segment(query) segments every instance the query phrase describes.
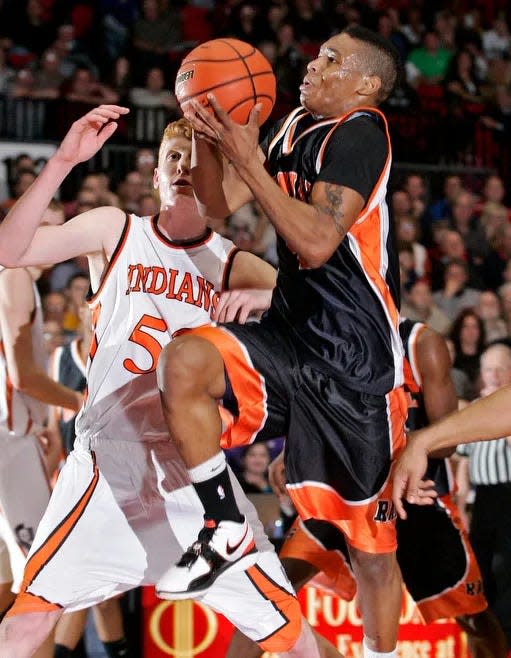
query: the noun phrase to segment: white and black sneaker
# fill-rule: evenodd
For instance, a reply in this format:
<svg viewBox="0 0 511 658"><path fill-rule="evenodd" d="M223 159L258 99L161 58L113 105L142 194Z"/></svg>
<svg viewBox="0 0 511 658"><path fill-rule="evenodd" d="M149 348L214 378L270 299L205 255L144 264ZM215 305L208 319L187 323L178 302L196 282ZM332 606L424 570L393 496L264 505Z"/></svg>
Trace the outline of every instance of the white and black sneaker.
<svg viewBox="0 0 511 658"><path fill-rule="evenodd" d="M223 520L217 524L214 520L206 519L204 526L199 533L197 541L185 552L177 564L171 566L159 580L156 586L156 593L161 598L171 600L191 598L205 593L218 577L228 569L243 570L254 564L257 558L257 552L252 529L246 518L241 523Z"/></svg>

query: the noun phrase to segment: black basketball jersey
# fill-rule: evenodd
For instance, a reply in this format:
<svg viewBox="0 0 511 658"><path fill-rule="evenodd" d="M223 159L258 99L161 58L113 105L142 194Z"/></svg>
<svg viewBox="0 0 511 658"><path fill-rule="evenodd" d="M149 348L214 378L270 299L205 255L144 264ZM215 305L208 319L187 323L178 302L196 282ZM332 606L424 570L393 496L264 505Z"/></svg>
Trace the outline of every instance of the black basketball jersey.
<svg viewBox="0 0 511 658"><path fill-rule="evenodd" d="M367 202L357 220L327 263L312 270L292 252L282 238L278 236L279 273L271 307L263 321L281 325L309 365L338 379L355 390L379 395L403 384L402 351L398 327L398 311L399 269L392 228L385 199L391 160L390 142L385 117L375 108L359 109L339 118L316 120L304 108L298 108L271 130L261 146L266 151L268 172L289 196L308 202L313 185L320 180L356 189Z"/></svg>
<svg viewBox="0 0 511 658"><path fill-rule="evenodd" d="M86 387L85 366L81 358L79 350L79 345L80 339L75 339L62 347L57 348L54 353L51 369L53 379L66 386L76 391L84 391ZM65 452L67 454L72 450L75 438L75 421L76 415L70 409L59 408L59 426L63 441Z"/></svg>
<svg viewBox="0 0 511 658"><path fill-rule="evenodd" d="M416 431L429 425L422 388L422 380L418 366L416 353L418 337L422 331L426 329L426 325L420 322L415 322L408 319L401 319L399 328L405 353L404 371L405 377L405 389L409 399L406 431ZM439 495L445 495L454 488L454 482L448 461L444 459L429 459L425 479L435 480L435 487Z"/></svg>

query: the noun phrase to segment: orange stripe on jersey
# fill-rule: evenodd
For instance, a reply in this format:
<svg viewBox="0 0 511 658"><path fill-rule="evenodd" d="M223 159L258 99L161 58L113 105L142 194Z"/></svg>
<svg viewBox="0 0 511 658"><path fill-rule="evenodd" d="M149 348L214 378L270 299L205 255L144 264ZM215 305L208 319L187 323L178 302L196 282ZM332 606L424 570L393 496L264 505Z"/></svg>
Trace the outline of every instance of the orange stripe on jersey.
<svg viewBox="0 0 511 658"><path fill-rule="evenodd" d="M395 529L396 517L392 503L392 484L390 474L379 492L375 492L369 499L359 502L351 502L342 498L340 494L331 487L322 483L310 481L287 485L288 492L301 519L311 518L328 521L340 529L344 534L348 543L356 548L371 553L382 553L395 551L397 545ZM386 396L389 422L389 437L391 447L389 457L393 458L405 445L404 425L407 414L407 401L403 388L391 390ZM382 515L381 510L385 510L384 518L377 518Z"/></svg>
<svg viewBox="0 0 511 658"><path fill-rule="evenodd" d="M462 615L471 615L487 609L487 601L482 589L482 576L466 532L460 517L459 511L450 494L440 497L439 502L446 510L459 533L465 551L467 566L464 576L452 587L443 591L438 595L416 602L425 623L431 623L439 619L446 619Z"/></svg>
<svg viewBox="0 0 511 658"><path fill-rule="evenodd" d="M222 448L230 448L251 443L264 424L267 417L266 394L264 380L254 368L241 342L225 329L208 325L186 331L202 338L213 344L220 352L234 393L238 402L239 415L222 436Z"/></svg>
<svg viewBox="0 0 511 658"><path fill-rule="evenodd" d="M258 640L259 646L266 651L278 653L285 652L292 648L301 632L301 610L297 598L273 581L257 564L244 571L256 589L266 600L270 601L283 618L283 625L269 636Z"/></svg>
<svg viewBox="0 0 511 658"><path fill-rule="evenodd" d="M47 600L42 597L26 592L20 592L16 597L14 604L8 611L5 616L7 618L29 613L40 612L42 613L62 610L62 606L48 602Z"/></svg>
<svg viewBox="0 0 511 658"><path fill-rule="evenodd" d="M108 278L127 240L131 223L131 215L126 214L126 220L121 235L104 272L97 290L88 300L89 304L91 304L96 300L103 289Z"/></svg>
<svg viewBox="0 0 511 658"><path fill-rule="evenodd" d="M320 572L324 573L330 581L329 587L341 598L350 602L356 594L356 582L353 574L343 554L337 550L327 550L316 537L305 528L301 519L296 519L279 553L280 560L287 558L305 561L313 565Z"/></svg>
<svg viewBox="0 0 511 658"><path fill-rule="evenodd" d="M28 561L25 566L24 575L20 590L22 592L26 592L34 580L56 553L69 535L83 514L94 492L99 480L99 471L93 454L93 475L90 483L82 496L68 514L48 537L41 547L35 551Z"/></svg>

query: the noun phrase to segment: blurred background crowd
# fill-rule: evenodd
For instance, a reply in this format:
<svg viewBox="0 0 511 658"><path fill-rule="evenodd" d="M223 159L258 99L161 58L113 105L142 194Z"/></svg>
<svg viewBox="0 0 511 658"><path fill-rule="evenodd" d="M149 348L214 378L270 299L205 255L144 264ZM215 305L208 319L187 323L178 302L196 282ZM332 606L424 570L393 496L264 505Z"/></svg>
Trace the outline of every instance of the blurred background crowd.
<svg viewBox="0 0 511 658"><path fill-rule="evenodd" d="M469 401L481 394L480 357L487 346L496 341L511 345L511 8L505 0L216 0L0 0L0 169L0 220L34 179L48 157L23 145L30 141L53 148L74 120L99 103L120 103L132 109L111 142L89 162L75 169L63 185L58 210L67 218L100 205L114 205L143 216L156 214L160 205L151 181L160 137L167 122L180 116L172 86L180 61L196 44L222 35L238 38L256 45L272 63L278 81L278 99L271 118L277 119L298 104L298 90L308 61L315 56L322 41L347 26L361 23L390 39L401 53L404 76L384 107L389 120L393 140L395 165L388 200L398 239L403 315L427 323L448 338L458 397ZM80 308L89 288L86 262L76 258L48 270L40 281L48 354L80 333ZM259 207L249 204L214 228L232 239L239 246L276 264L275 234ZM245 489L251 493L268 492L267 467L282 445L277 441L271 445L257 445L231 456ZM278 520L271 534L283 534Z"/></svg>

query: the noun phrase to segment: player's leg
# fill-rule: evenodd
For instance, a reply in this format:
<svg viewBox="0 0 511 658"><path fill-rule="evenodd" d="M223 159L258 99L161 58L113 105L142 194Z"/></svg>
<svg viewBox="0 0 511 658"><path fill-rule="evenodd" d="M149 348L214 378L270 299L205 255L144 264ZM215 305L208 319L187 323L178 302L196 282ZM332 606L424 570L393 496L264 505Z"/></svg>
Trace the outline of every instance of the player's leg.
<svg viewBox="0 0 511 658"><path fill-rule="evenodd" d="M467 632L469 644L473 658L505 658L507 654L504 635L495 617L487 608L487 604L483 591L481 574L457 508L450 493L444 493L433 505L425 507L406 504L408 515L406 521L399 520L397 524L398 546L398 561L401 567L404 583L417 604L426 623L431 623L439 619L456 618L459 625ZM446 471L446 464L435 460L435 479L439 484L450 481Z"/></svg>
<svg viewBox="0 0 511 658"><path fill-rule="evenodd" d="M102 643L109 658L129 658L130 654L129 647L125 636L123 619L120 599L117 597L102 602L93 607L93 614L98 636Z"/></svg>
<svg viewBox="0 0 511 658"><path fill-rule="evenodd" d="M395 513L392 509L390 471L392 457L404 443L404 423L406 416L406 400L401 390L393 391L386 396L376 396L351 390L304 366L302 370L303 383L293 401L289 432L286 444L286 469L289 493L301 517L330 521L344 533L349 547L352 568L357 582L358 599L363 619L365 658L388 654L388 658L395 657L402 593L401 575L396 558Z"/></svg>
<svg viewBox="0 0 511 658"><path fill-rule="evenodd" d="M55 658L64 658L71 657L83 634L85 628L88 612L87 608L75 612L66 614L62 616L57 625L55 632Z"/></svg>
<svg viewBox="0 0 511 658"><path fill-rule="evenodd" d="M31 658L44 643L52 631L62 614L62 609L44 612L33 612L5 618L0 626L0 658Z"/></svg>
<svg viewBox="0 0 511 658"><path fill-rule="evenodd" d="M239 444L252 442L260 431L276 418L271 406L274 399L281 405L286 394L274 395L271 389L272 375L263 378L258 364L254 362L253 351L266 358L267 350L247 345L245 335L242 342L233 333L222 328L206 327L198 329L175 340L162 351L158 366L158 377L164 413L170 433L183 458L191 481L204 508L204 526L197 539L175 567L171 568L157 585L158 594L164 598L185 598L205 591L220 573L229 568L244 568L250 562L254 563L254 544L252 531L236 502L220 443L223 425L217 402L225 396L228 372L229 391L236 407L236 419L231 431L236 434ZM271 436L283 435L281 425ZM275 379L277 370L275 362L271 369ZM247 327L238 327L236 334Z"/></svg>

